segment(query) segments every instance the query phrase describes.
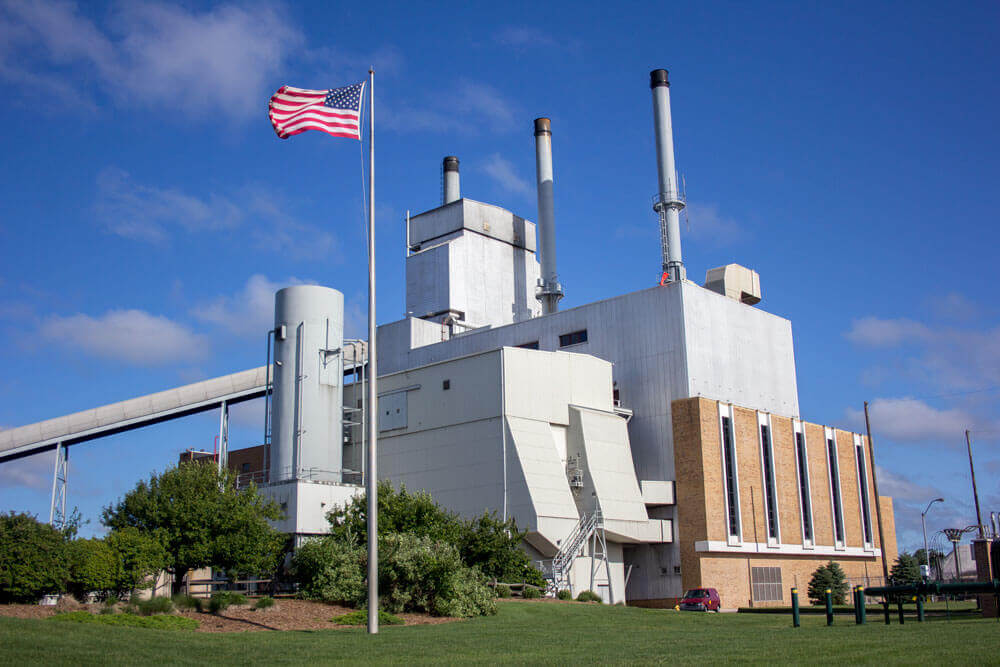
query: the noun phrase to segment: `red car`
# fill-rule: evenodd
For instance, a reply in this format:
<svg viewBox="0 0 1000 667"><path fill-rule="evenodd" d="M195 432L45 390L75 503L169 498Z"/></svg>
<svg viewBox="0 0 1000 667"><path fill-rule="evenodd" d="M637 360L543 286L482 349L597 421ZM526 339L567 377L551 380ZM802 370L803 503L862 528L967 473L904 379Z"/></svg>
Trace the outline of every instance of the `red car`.
<svg viewBox="0 0 1000 667"><path fill-rule="evenodd" d="M688 591L683 597L679 606L680 610L697 611L714 611L718 612L720 609L720 598L716 589L712 588L696 588Z"/></svg>

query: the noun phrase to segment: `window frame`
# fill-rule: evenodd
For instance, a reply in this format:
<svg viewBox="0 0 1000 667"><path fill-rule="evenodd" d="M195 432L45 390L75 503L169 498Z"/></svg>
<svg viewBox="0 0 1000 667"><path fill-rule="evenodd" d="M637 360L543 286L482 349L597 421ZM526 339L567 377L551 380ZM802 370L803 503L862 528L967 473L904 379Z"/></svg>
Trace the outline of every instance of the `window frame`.
<svg viewBox="0 0 1000 667"><path fill-rule="evenodd" d="M833 524L833 536L835 549L842 550L846 549L846 531L844 523L842 490L842 482L840 478L839 451L835 432L832 428L824 427L825 450L827 462L831 508L831 516ZM838 541L838 531L841 537Z"/></svg>
<svg viewBox="0 0 1000 667"><path fill-rule="evenodd" d="M560 334L558 338L559 348L564 348L589 342L588 332L587 328L572 331L564 334Z"/></svg>
<svg viewBox="0 0 1000 667"><path fill-rule="evenodd" d="M809 471L808 450L808 440L801 420L793 419L793 445L795 452L797 482L799 497L799 507L801 519L802 543L804 548L813 549L816 543L815 534L815 525L813 513L813 503L811 493L811 480ZM807 521L809 529L809 536L806 535Z"/></svg>
<svg viewBox="0 0 1000 667"><path fill-rule="evenodd" d="M758 412L757 427L758 450L760 461L762 477L762 493L764 504L765 534L768 547L778 547L781 543L780 510L777 496L776 465L773 443L773 429L770 414ZM767 460L770 464L769 468L765 461L765 445L768 453ZM765 427L767 434L767 442L765 443L764 432Z"/></svg>
<svg viewBox="0 0 1000 667"><path fill-rule="evenodd" d="M727 544L731 546L740 546L743 542L743 533L739 486L738 455L736 451L734 413L733 406L720 403L719 407L718 423L720 438L720 448L723 482L723 496L725 515L725 530L727 538ZM732 457L732 484L730 488L730 478L727 468L728 456L726 450L725 436L726 432L726 421L728 421L728 432ZM736 514L735 518L736 534L730 533L730 528L734 523L730 508L730 489L734 490L733 505Z"/></svg>
<svg viewBox="0 0 1000 667"><path fill-rule="evenodd" d="M862 540L865 550L874 550L874 532L872 522L872 511L868 491L869 484L868 477L868 461L863 438L857 434L853 434L855 454L855 463L858 473L859 511L862 531ZM862 477L865 481L862 486Z"/></svg>

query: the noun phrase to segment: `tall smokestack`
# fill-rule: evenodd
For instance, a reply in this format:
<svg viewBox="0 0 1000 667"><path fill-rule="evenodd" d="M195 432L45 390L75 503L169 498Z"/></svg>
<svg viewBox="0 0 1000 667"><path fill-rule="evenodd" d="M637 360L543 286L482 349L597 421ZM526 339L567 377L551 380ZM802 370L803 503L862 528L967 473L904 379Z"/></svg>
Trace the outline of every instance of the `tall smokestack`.
<svg viewBox="0 0 1000 667"><path fill-rule="evenodd" d="M447 204L461 199L460 188L459 163L458 157L453 156L444 157L443 164L444 183L443 198L443 204Z"/></svg>
<svg viewBox="0 0 1000 667"><path fill-rule="evenodd" d="M558 309L558 302L563 296L562 288L558 282L556 263L553 188L553 178L550 118L537 118L534 122L534 132L536 148L536 158L539 246L541 257L541 276L536 294L537 298L541 301L543 314L555 313Z"/></svg>
<svg viewBox="0 0 1000 667"><path fill-rule="evenodd" d="M661 282L683 280L686 276L682 256L680 236L679 213L685 206L683 195L680 191L675 166L670 105L668 72L662 68L650 72L650 86L652 91L659 185L659 190L654 203L654 210L658 213L661 228L662 270L664 275Z"/></svg>

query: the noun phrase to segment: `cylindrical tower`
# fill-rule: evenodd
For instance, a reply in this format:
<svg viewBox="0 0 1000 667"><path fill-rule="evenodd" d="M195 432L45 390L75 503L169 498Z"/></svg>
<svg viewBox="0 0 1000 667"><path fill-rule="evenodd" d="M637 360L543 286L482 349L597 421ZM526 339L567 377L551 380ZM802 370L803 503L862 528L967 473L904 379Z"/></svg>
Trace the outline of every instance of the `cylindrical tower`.
<svg viewBox="0 0 1000 667"><path fill-rule="evenodd" d="M343 418L342 395L343 366L342 359L344 298L342 293L330 288L312 285L300 285L281 289L275 295L275 325L272 442L270 457L270 479L272 483L290 479L300 479L342 482Z"/></svg>
<svg viewBox="0 0 1000 667"><path fill-rule="evenodd" d="M443 159L443 175L444 179L443 204L448 204L461 199L460 188L459 159L454 156L448 156Z"/></svg>
<svg viewBox="0 0 1000 667"><path fill-rule="evenodd" d="M557 277L554 217L553 174L551 136L551 123L549 118L537 118L534 122L534 133L536 149L536 162L539 248L541 256L541 277L536 296L541 301L543 314L555 313L558 309L558 301L564 296Z"/></svg>
<svg viewBox="0 0 1000 667"><path fill-rule="evenodd" d="M670 104L668 72L662 68L650 72L650 86L652 91L659 186L659 190L654 200L654 210L659 214L661 229L662 267L666 279L672 281L683 280L686 276L682 256L680 235L679 212L686 206L679 186L675 165Z"/></svg>

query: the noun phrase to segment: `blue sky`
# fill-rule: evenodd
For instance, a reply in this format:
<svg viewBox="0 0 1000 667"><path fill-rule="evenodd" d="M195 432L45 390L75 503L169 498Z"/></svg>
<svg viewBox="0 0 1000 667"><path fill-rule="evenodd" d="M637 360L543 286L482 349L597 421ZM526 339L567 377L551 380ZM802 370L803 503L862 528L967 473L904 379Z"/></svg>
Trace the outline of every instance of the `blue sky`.
<svg viewBox="0 0 1000 667"><path fill-rule="evenodd" d="M708 268L735 261L760 271L765 309L793 321L802 418L860 430L862 401L871 400L883 493L894 495L901 546L919 546L919 509L937 494L948 500L930 513L929 531L975 523L962 431L972 428L983 511L1000 511L1000 314L994 290L1000 202L1000 133L997 129L1000 11L995 3L677 4L590 3L433 6L420 3L213 4L0 2L0 78L5 90L0 197L0 427L11 427L262 364L274 289L300 280L335 286L347 295L349 334L362 335L366 284L359 143L311 132L282 142L266 120L267 98L282 84L319 89L355 82L376 65L379 322L404 315L403 216L438 204L442 155L461 157L463 194L535 218L532 119L552 117L559 268L567 307L650 286L659 277L658 233L649 199L657 189L648 72L657 66L670 69L676 153L691 206L682 239L689 277L700 281ZM212 448L218 416L203 415L81 446L71 451L70 499L99 532L99 509L186 448ZM52 459L45 455L0 466L0 507L48 515ZM233 447L258 443L262 408L251 404L234 415Z"/></svg>

